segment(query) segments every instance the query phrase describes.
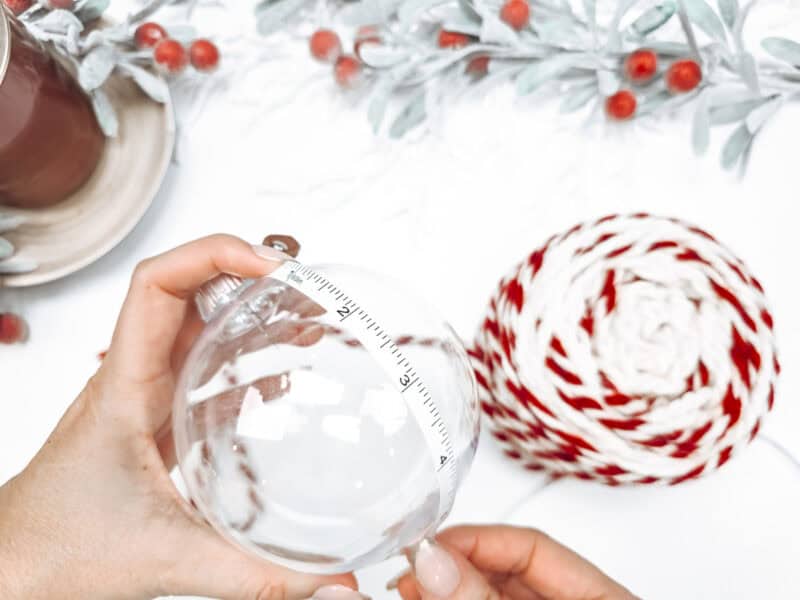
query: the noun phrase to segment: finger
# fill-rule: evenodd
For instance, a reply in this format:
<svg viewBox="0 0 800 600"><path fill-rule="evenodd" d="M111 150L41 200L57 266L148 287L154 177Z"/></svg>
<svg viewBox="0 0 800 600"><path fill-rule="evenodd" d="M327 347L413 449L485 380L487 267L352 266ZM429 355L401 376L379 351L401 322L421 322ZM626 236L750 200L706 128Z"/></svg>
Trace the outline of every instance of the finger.
<svg viewBox="0 0 800 600"><path fill-rule="evenodd" d="M444 531L437 538L441 543L458 551L480 570L516 576L519 581L542 596L570 600L606 599L635 600L635 596L588 561L541 532L533 529L504 526L461 526Z"/></svg>
<svg viewBox="0 0 800 600"><path fill-rule="evenodd" d="M322 587L334 585L357 589L357 582L352 574L325 576L298 573L243 553L221 537L207 525L191 525L190 533L179 538L181 561L169 573L167 580L163 582L163 595L209 596L224 599L257 598L261 600L298 600L312 597Z"/></svg>
<svg viewBox="0 0 800 600"><path fill-rule="evenodd" d="M413 574L410 573L400 578L396 585L397 591L404 600L421 600L421 596L418 584Z"/></svg>
<svg viewBox="0 0 800 600"><path fill-rule="evenodd" d="M423 542L413 560L414 565L413 573L400 580L397 587L405 600L444 600L448 599L469 600L500 600L500 593L490 583L463 555L440 544L430 544Z"/></svg>
<svg viewBox="0 0 800 600"><path fill-rule="evenodd" d="M237 238L226 235L215 235L186 244L140 264L133 275L129 291L119 318L107 359L104 363L113 366L121 374L134 381L149 381L166 374L171 365L171 354L194 294L201 285L223 272L245 278L254 278L267 275L281 264L280 253L271 252L267 258L256 253L252 246Z"/></svg>

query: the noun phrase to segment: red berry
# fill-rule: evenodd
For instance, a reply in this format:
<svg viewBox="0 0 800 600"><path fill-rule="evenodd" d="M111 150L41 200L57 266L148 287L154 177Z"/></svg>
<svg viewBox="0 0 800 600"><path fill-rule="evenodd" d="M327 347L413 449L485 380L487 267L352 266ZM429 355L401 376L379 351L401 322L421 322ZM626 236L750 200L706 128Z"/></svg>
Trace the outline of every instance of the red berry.
<svg viewBox="0 0 800 600"><path fill-rule="evenodd" d="M27 336L27 327L24 321L18 316L12 313L0 313L0 343L5 344L12 344L24 341Z"/></svg>
<svg viewBox="0 0 800 600"><path fill-rule="evenodd" d="M382 40L379 34L379 29L375 26L361 26L356 35L354 46L354 51L357 57L361 58L361 47L366 44L380 44Z"/></svg>
<svg viewBox="0 0 800 600"><path fill-rule="evenodd" d="M333 31L325 29L315 31L310 40L310 49L312 56L318 60L325 62L333 63L340 57L342 50L341 42L338 35Z"/></svg>
<svg viewBox="0 0 800 600"><path fill-rule="evenodd" d="M189 52L190 60L193 67L199 71L210 71L217 67L219 63L219 51L215 44L205 39L197 39L190 45Z"/></svg>
<svg viewBox="0 0 800 600"><path fill-rule="evenodd" d="M485 76L488 72L489 60L490 60L488 56L476 56L469 61L465 69L466 73L478 77Z"/></svg>
<svg viewBox="0 0 800 600"><path fill-rule="evenodd" d="M74 7L75 1L73 0L46 0L46 6L51 9L57 9L70 10Z"/></svg>
<svg viewBox="0 0 800 600"><path fill-rule="evenodd" d="M134 34L134 42L137 48L152 48L162 40L168 37L166 30L160 25L154 22L145 22L137 27Z"/></svg>
<svg viewBox="0 0 800 600"><path fill-rule="evenodd" d="M654 76L657 70L657 57L656 53L648 49L640 49L631 53L626 59L624 65L624 71L626 76L630 81L637 82L646 82Z"/></svg>
<svg viewBox="0 0 800 600"><path fill-rule="evenodd" d="M176 41L168 38L161 41L155 46L154 53L154 59L157 65L169 73L178 73L185 67L188 61L187 53L183 45Z"/></svg>
<svg viewBox="0 0 800 600"><path fill-rule="evenodd" d="M609 117L615 120L624 120L630 118L635 112L637 104L636 98L633 93L627 90L621 90L606 99L606 112Z"/></svg>
<svg viewBox="0 0 800 600"><path fill-rule="evenodd" d="M469 44L473 40L470 36L462 33L449 31L443 29L439 31L438 42L438 46L441 48L450 48L455 49L463 47Z"/></svg>
<svg viewBox="0 0 800 600"><path fill-rule="evenodd" d="M509 0L502 6L500 14L501 19L511 27L518 31L524 28L528 25L530 18L530 7L527 0Z"/></svg>
<svg viewBox="0 0 800 600"><path fill-rule="evenodd" d="M13 14L18 15L24 12L30 8L33 4L33 0L4 0L5 4Z"/></svg>
<svg viewBox="0 0 800 600"><path fill-rule="evenodd" d="M666 83L669 90L674 93L684 93L692 90L702 81L702 73L701 68L695 60L687 59L674 62L668 69L665 75Z"/></svg>
<svg viewBox="0 0 800 600"><path fill-rule="evenodd" d="M351 56L341 56L336 62L334 68L335 79L340 86L344 88L350 88L356 85L360 76L362 67L360 62L355 58Z"/></svg>

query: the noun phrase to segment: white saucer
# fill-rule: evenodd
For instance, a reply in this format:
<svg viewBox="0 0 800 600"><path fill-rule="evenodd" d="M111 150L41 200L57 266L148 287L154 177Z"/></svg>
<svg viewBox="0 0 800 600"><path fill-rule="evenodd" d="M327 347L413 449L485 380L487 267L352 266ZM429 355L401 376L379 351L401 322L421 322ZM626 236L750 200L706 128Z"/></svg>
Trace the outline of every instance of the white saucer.
<svg viewBox="0 0 800 600"><path fill-rule="evenodd" d="M108 138L98 167L88 182L63 202L45 209L26 210L3 207L3 212L25 215L26 221L19 229L3 235L17 248L16 257L36 260L40 267L29 273L0 276L0 286L24 287L46 283L68 275L90 264L105 254L126 237L144 215L158 191L171 160L175 139L175 124L172 106L159 104L149 99L127 78L115 75L104 88L117 112L119 127L117 138Z"/></svg>

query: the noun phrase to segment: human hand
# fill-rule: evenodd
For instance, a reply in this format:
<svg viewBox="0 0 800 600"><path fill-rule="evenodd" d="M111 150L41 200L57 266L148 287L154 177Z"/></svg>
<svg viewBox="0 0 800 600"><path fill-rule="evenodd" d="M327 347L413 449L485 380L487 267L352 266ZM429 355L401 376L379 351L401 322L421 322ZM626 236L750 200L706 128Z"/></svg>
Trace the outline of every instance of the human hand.
<svg viewBox="0 0 800 600"><path fill-rule="evenodd" d="M465 526L448 529L438 535L436 545L424 544L414 558L414 574L410 573L400 578L396 585L404 600L429 600L450 598L464 600L636 600L635 596L583 558L537 530L498 525L494 526Z"/></svg>
<svg viewBox="0 0 800 600"><path fill-rule="evenodd" d="M287 257L263 246L254 247L231 236L213 236L190 243L138 265L103 364L65 414L45 444L24 471L0 489L0 598L147 598L162 595L197 595L241 599L338 598L362 597L343 587L317 589L334 584L355 588L355 580L351 574L329 577L298 574L242 553L214 532L179 495L168 474L175 461L170 423L176 376L194 339L203 326L192 301L196 290L205 282L223 272L250 279L267 275Z"/></svg>

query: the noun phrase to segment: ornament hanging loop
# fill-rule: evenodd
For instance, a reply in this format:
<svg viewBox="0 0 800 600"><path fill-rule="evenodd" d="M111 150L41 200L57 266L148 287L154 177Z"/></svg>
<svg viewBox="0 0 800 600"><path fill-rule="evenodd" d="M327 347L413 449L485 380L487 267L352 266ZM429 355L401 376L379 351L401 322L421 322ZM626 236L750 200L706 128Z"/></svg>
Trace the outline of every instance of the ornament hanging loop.
<svg viewBox="0 0 800 600"><path fill-rule="evenodd" d="M293 236L278 234L270 234L264 238L262 244L273 248L291 256L296 258L301 248L300 244Z"/></svg>

